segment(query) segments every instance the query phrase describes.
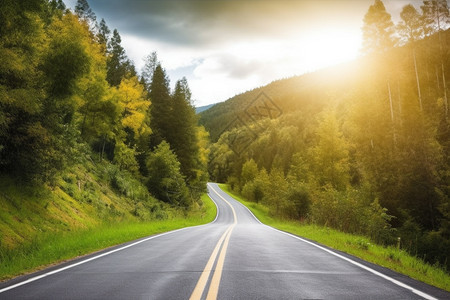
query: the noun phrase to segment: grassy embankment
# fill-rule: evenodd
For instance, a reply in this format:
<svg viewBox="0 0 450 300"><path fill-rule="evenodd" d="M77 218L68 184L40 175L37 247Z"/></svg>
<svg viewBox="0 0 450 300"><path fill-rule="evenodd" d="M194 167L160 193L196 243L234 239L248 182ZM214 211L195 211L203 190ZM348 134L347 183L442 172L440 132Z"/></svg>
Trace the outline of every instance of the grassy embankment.
<svg viewBox="0 0 450 300"><path fill-rule="evenodd" d="M304 224L291 220L283 220L270 216L268 208L261 204L246 201L241 196L234 194L226 183L218 185L226 192L233 197L249 208L256 217L263 223L283 231L289 232L294 234L317 242L337 250L339 250L376 264L406 275L410 277L445 290L450 291L450 275L437 266L433 266L422 261L421 259L414 257L403 251L391 246L385 247L372 243L369 238L362 236L345 233L326 227L314 225Z"/></svg>
<svg viewBox="0 0 450 300"><path fill-rule="evenodd" d="M41 269L46 266L136 239L184 227L208 223L215 219L216 207L206 194L202 196L202 201L194 204L189 212L171 207L153 198L142 184L131 176L119 171L112 164L105 163L86 163L77 166L59 178L55 186L30 187L7 177L0 177L0 281Z"/></svg>

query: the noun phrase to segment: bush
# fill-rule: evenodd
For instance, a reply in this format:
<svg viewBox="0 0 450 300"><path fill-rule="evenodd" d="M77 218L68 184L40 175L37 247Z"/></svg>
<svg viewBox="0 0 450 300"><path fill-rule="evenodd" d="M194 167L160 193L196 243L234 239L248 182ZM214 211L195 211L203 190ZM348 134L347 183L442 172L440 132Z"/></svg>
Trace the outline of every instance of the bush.
<svg viewBox="0 0 450 300"><path fill-rule="evenodd" d="M390 222L393 217L387 214L387 209L382 207L381 206L376 198L367 210L367 214L366 219L367 220L366 227L366 232L376 243L384 245L394 244L396 240L395 234L395 229L392 228Z"/></svg>
<svg viewBox="0 0 450 300"><path fill-rule="evenodd" d="M147 159L147 165L149 172L149 176L147 182L147 186L150 192L157 197L157 198L173 205L178 205L186 208L190 206L190 202L189 192L182 175L180 171L180 164L175 154L171 151L168 142L163 141Z"/></svg>
<svg viewBox="0 0 450 300"><path fill-rule="evenodd" d="M288 190L287 197L288 201L293 203L294 208L291 212L291 217L298 219L298 218L303 219L309 215L311 203L311 198L307 189L304 185L297 185L293 186L291 185Z"/></svg>
<svg viewBox="0 0 450 300"><path fill-rule="evenodd" d="M233 176L229 176L227 179L227 183L228 183L232 191L239 194L240 192L239 183L239 179L237 177Z"/></svg>

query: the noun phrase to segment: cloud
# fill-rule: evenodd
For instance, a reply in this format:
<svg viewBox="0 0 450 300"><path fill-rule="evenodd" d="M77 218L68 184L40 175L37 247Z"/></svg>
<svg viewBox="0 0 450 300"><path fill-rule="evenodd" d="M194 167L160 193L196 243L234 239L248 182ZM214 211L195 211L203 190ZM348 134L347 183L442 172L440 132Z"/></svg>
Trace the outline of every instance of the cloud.
<svg viewBox="0 0 450 300"><path fill-rule="evenodd" d="M336 1L325 0L317 1L304 1L282 0L275 1L261 0L215 0L211 1L201 0L126 0L110 0L108 1L91 1L91 6L96 13L114 27L120 28L121 35L130 34L144 38L149 38L172 45L196 46L203 45L216 45L258 37L277 37L290 30L294 26L306 28L319 24L326 20L332 20L333 8L337 7ZM352 1L339 1L340 10L344 11L348 8L361 6ZM367 8L367 3L362 1Z"/></svg>
<svg viewBox="0 0 450 300"><path fill-rule="evenodd" d="M222 53L217 55L216 55L203 59L200 64L196 67L194 71L194 75L198 77L215 76L219 75L224 77L237 79L240 80L245 79L253 75L258 72L261 68L262 62L257 60L249 60L227 53Z"/></svg>
<svg viewBox="0 0 450 300"><path fill-rule="evenodd" d="M111 29L117 28L122 37L122 44L128 55L135 63L139 71L143 65L143 58L153 51L157 51L159 58L171 79L172 85L183 76L187 77L194 96L201 105L224 100L236 94L270 82L277 79L301 74L356 55L349 48L357 49L360 42L360 32L364 15L374 0L186 0L87 0L99 19L104 18ZM398 16L400 7L406 0L384 0L387 9L393 16ZM77 0L67 0L69 7L74 7ZM410 0L418 7L419 0Z"/></svg>

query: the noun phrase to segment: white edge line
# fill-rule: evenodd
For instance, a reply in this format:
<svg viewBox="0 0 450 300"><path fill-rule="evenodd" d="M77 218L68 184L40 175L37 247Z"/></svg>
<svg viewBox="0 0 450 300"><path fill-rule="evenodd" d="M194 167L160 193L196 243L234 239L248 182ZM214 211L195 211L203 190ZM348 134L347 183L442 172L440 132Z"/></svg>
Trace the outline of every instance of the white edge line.
<svg viewBox="0 0 450 300"><path fill-rule="evenodd" d="M252 213L250 209L243 204L237 200L235 199L226 192L224 191L216 184L219 189L220 190L222 191L239 205L246 209L256 221L260 224L264 225L266 224L264 224ZM216 191L215 192L218 194Z"/></svg>
<svg viewBox="0 0 450 300"><path fill-rule="evenodd" d="M418 290L393 278L392 278L373 269L357 262L351 259L341 255L331 250L325 248L310 241L304 239L293 234L285 232L270 226L262 223L251 211L251 210L240 202L236 200L236 202L245 207L254 218L261 224L273 230L289 236L309 244L313 246L329 253L337 257L347 261L365 270L370 272L391 282L403 288L407 289L416 294L426 299L433 300L438 300L432 296Z"/></svg>
<svg viewBox="0 0 450 300"><path fill-rule="evenodd" d="M10 286L4 288L0 290L0 294L7 291L18 287L35 281L43 278L63 271L80 265L97 259L114 253L128 248L155 238L170 234L186 229L190 228L192 227L187 227L179 229L173 231L167 232L138 241L120 248L116 249L110 251L87 259L67 266L62 268L57 269L29 279Z"/></svg>
<svg viewBox="0 0 450 300"><path fill-rule="evenodd" d="M215 223L219 215L219 208L217 204L212 198L210 195L209 190L207 193L208 196L215 205L216 207L216 215L215 219L210 223ZM207 183L207 187L209 187L210 183ZM211 188L213 189L212 186Z"/></svg>
<svg viewBox="0 0 450 300"><path fill-rule="evenodd" d="M7 291L21 286L38 280L43 278L66 270L83 264L114 253L153 239L163 236L181 231L186 229L208 225L209 224L198 225L194 226L186 227L171 231L163 233L143 239L128 245L107 252L67 266L62 268L57 269L29 279L1 289L0 290L0 294ZM216 206L217 208L216 218L210 223L214 223L217 219L219 214L219 209L217 205L214 200L210 196L210 198Z"/></svg>
<svg viewBox="0 0 450 300"><path fill-rule="evenodd" d="M270 226L266 225L268 227L273 230L284 234L304 242L331 254L346 261L374 274L387 280L403 288L407 289L416 294L426 299L433 300L438 300L432 296L418 290L393 278L379 272L373 269L346 257L318 245L314 243L304 239L292 234L279 230Z"/></svg>

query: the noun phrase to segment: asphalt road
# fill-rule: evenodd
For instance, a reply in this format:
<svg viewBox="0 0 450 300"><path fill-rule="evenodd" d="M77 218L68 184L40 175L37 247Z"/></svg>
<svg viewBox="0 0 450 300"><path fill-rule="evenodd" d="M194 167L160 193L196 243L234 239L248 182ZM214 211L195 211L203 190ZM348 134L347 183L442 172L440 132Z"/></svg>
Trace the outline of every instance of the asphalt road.
<svg viewBox="0 0 450 300"><path fill-rule="evenodd" d="M438 289L385 269L291 235L276 230L260 223L246 208L223 192L216 184L208 184L209 194L218 207L218 217L210 224L188 228L150 237L112 248L95 254L0 284L0 299L217 299L424 299L450 299L450 293Z"/></svg>

